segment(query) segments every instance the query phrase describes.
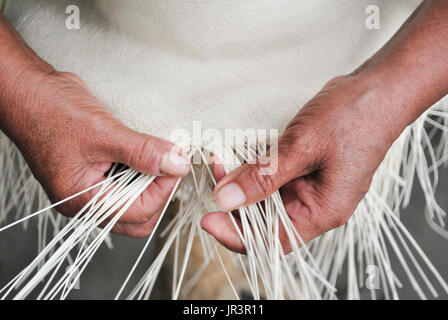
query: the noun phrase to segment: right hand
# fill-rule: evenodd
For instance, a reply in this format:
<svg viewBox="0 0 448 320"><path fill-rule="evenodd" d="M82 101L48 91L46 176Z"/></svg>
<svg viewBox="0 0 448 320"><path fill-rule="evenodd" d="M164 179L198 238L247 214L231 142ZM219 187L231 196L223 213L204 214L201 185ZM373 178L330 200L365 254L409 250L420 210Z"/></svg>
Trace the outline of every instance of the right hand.
<svg viewBox="0 0 448 320"><path fill-rule="evenodd" d="M32 91L24 89L22 85L9 96L13 96L13 106L9 102L9 108L16 110L10 113L8 124L2 127L22 152L34 175L41 184L52 202L57 202L100 182L105 179L105 174L113 163L122 163L142 173L159 176L153 182L132 205L113 228L113 232L134 237L142 237L150 234L178 178L187 175L190 167L188 159L177 150L173 159L174 145L167 141L133 131L114 118L89 91L83 81L71 73L50 72L39 75L39 79L33 79ZM74 216L100 189L96 188L57 207L58 211L67 216ZM29 80L22 78L20 84Z"/></svg>

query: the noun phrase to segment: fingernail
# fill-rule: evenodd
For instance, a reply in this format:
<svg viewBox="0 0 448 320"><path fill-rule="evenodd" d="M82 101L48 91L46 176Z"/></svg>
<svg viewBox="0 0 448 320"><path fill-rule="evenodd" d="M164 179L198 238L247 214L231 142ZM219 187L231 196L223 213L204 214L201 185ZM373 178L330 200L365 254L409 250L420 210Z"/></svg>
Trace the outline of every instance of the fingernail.
<svg viewBox="0 0 448 320"><path fill-rule="evenodd" d="M162 157L161 162L159 166L159 170L164 174L181 177L185 176L189 173L190 167L190 162L188 158L176 152L166 152Z"/></svg>
<svg viewBox="0 0 448 320"><path fill-rule="evenodd" d="M242 206L246 201L246 196L240 186L236 183L230 183L221 188L218 192L216 198L216 202L219 207L224 210L228 210L228 211L236 209Z"/></svg>

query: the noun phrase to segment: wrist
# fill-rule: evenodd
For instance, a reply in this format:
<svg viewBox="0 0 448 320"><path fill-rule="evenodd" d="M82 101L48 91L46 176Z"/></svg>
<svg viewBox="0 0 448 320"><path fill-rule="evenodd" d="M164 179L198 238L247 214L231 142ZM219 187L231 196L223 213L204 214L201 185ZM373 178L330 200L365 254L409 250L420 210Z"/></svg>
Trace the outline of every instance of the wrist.
<svg viewBox="0 0 448 320"><path fill-rule="evenodd" d="M404 128L414 122L423 113L434 104L448 94L448 65L445 59L440 62L439 53L435 52L433 61L428 57L423 54L416 54L403 50L393 50L392 53L384 52L380 52L368 60L353 72L350 76L362 79L362 81L376 83L378 95L382 96L382 102L387 112L391 112L390 116L396 116L395 121Z"/></svg>
<svg viewBox="0 0 448 320"><path fill-rule="evenodd" d="M15 142L22 139L21 137L27 132L26 128L29 127L29 122L36 118L36 114L39 112L36 98L36 94L43 79L53 72L53 68L42 60L37 62L33 62L29 61L25 63L19 62L11 63L2 69L0 80L0 129L11 139Z"/></svg>
<svg viewBox="0 0 448 320"><path fill-rule="evenodd" d="M0 128L11 138L11 134L20 129L13 127L19 122L26 118L26 113L32 110L33 100L33 96L42 78L54 71L53 67L36 55L31 48L27 46L23 40L4 16L0 12L0 114Z"/></svg>
<svg viewBox="0 0 448 320"><path fill-rule="evenodd" d="M406 72L396 66L378 64L368 61L349 75L362 89L367 99L370 113L382 118L383 126L387 127L387 131L391 139L395 140L407 126L411 124L427 109L442 97L436 97L430 92L430 88L426 88L420 84L418 80L411 78L407 78Z"/></svg>

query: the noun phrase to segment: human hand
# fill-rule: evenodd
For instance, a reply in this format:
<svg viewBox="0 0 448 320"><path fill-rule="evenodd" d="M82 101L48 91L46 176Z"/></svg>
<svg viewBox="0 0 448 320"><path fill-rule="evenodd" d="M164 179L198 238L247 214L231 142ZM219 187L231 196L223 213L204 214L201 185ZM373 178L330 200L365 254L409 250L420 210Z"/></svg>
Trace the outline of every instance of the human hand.
<svg viewBox="0 0 448 320"><path fill-rule="evenodd" d="M214 190L215 201L221 209L228 211L260 201L279 189L287 212L293 224L305 242L309 241L323 233L346 223L369 188L373 175L392 143L406 126L406 117L396 117L398 110L385 101L379 92L383 86L378 81L366 80L361 76L352 75L338 77L332 80L310 101L305 105L287 127L278 144L278 169L273 175L263 175L262 171L266 164L246 164L225 176L222 167L214 165L215 175L219 181ZM226 247L237 252L245 252L244 246L227 213L223 212L214 212L206 215L201 222L203 228L211 234ZM286 253L292 250L284 228L280 229L280 239Z"/></svg>
<svg viewBox="0 0 448 320"><path fill-rule="evenodd" d="M172 143L158 138L138 133L126 127L111 115L91 93L83 81L74 74L59 72L34 53L4 16L0 12L0 128L17 146L24 156L34 175L42 185L52 201L57 202L99 183L114 162L124 164L142 173L159 176L153 182L132 205L113 228L113 232L136 237L145 236L151 232L178 178L187 175L189 171L189 162ZM57 207L58 211L68 216L72 216L84 206L100 188L96 188Z"/></svg>
<svg viewBox="0 0 448 320"><path fill-rule="evenodd" d="M429 107L448 94L447 25L448 2L443 0L423 1L388 43L350 75L333 79L308 103L303 107L287 128L279 141L278 152L278 171L272 175L260 175L261 165L244 165L221 179L215 188L214 195L218 206L227 211L262 200L279 188L287 211L294 225L305 242L329 230L344 224L349 218L368 189L374 173L392 143L407 126L414 121ZM222 211L206 214L202 221L202 227L217 238L223 244L236 252L244 252L244 247L227 214ZM280 235L285 251L290 251L290 245L282 229ZM221 167L218 174L218 179L224 175Z"/></svg>
<svg viewBox="0 0 448 320"><path fill-rule="evenodd" d="M20 79L21 87L17 88L17 92L9 95L14 104L15 112L10 112L6 131L22 152L34 175L44 188L52 202L57 202L96 184L105 179L105 174L111 167L112 163L122 163L142 173L158 176L118 221L112 231L117 233L135 237L141 237L150 234L178 178L187 175L189 171L189 160L170 142L133 131L114 118L90 92L82 80L70 73L50 72L48 73L33 73L32 79ZM57 207L58 211L67 216L73 216L99 191L98 187ZM22 87L28 87L27 82L32 82L33 91L25 91Z"/></svg>

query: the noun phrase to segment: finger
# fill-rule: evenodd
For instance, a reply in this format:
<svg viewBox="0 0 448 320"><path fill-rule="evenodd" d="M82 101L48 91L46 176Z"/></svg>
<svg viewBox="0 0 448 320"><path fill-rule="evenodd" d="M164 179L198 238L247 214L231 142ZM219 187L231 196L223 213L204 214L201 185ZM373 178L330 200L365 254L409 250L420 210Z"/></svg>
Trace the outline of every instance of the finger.
<svg viewBox="0 0 448 320"><path fill-rule="evenodd" d="M263 200L278 189L283 185L291 180L309 173L313 171L317 162L313 153L306 149L309 142L305 143L287 133L281 137L277 148L271 149L268 157L269 163L265 162L266 157L254 164L246 164L236 169L222 179L215 188L214 193L214 199L217 205L223 210L228 211Z"/></svg>
<svg viewBox="0 0 448 320"><path fill-rule="evenodd" d="M62 76L64 76L75 82L79 85L84 89L90 92L90 90L84 81L75 74L70 72L57 72Z"/></svg>
<svg viewBox="0 0 448 320"><path fill-rule="evenodd" d="M158 212L151 217L151 219L143 223L117 223L112 227L111 231L112 233L126 236L136 238L142 238L148 236L152 233L157 222L160 217L161 211L160 209ZM105 226L100 226L103 227Z"/></svg>
<svg viewBox="0 0 448 320"><path fill-rule="evenodd" d="M119 218L117 223L144 224L149 221L165 207L168 200L178 179L173 177L157 177L131 205L121 217ZM106 222L110 221L112 219L119 213L121 208L119 208L107 217Z"/></svg>
<svg viewBox="0 0 448 320"><path fill-rule="evenodd" d="M76 177L65 177L64 179L60 179L53 184L59 187L53 189L49 194L52 202L54 203L65 199L78 193L82 193L76 197L56 207L56 210L66 216L72 217L84 207L102 188L102 183L106 180L104 173L110 168L111 164L109 163L97 163L95 164L87 164L83 169L75 170L78 173ZM88 190L95 185L96 187Z"/></svg>
<svg viewBox="0 0 448 320"><path fill-rule="evenodd" d="M310 207L307 205L313 206L310 202L313 197L314 190L311 184L304 178L300 178L290 182L280 189L280 193L282 198L285 209L293 225L300 236L301 240L294 238L300 248L302 242L306 243L321 234L320 228L316 223L317 217L311 213ZM283 225L280 228L279 236L284 248L285 252L289 252L293 249L288 236ZM305 198L308 204L308 205L301 199Z"/></svg>
<svg viewBox="0 0 448 320"><path fill-rule="evenodd" d="M245 248L241 239L228 213L222 212L213 212L207 214L202 218L201 223L201 227L210 234L215 237L215 239L227 248L232 251L239 253L245 253ZM236 218L235 220L242 233L240 222Z"/></svg>
<svg viewBox="0 0 448 320"><path fill-rule="evenodd" d="M109 157L109 161L123 163L140 172L151 175L162 176L166 175L180 177L186 176L189 172L190 168L190 161L187 155L182 152L181 149L170 142L153 136L142 134L132 130L119 123L114 126L112 138L108 140L106 148Z"/></svg>
<svg viewBox="0 0 448 320"><path fill-rule="evenodd" d="M216 155L213 155L212 160L212 168L214 177L217 183L218 182L225 176L225 170L223 165L219 159Z"/></svg>
<svg viewBox="0 0 448 320"><path fill-rule="evenodd" d="M292 181L283 187L280 191L285 208L292 223L302 239L305 243L315 238L328 231L341 226L346 223L355 209L358 202L346 196L342 196L338 193L341 189L333 187L326 177L322 175L323 186L310 179L300 178Z"/></svg>
<svg viewBox="0 0 448 320"><path fill-rule="evenodd" d="M284 204L294 226L299 232L300 238L299 240L294 232L292 242L282 222L280 225L279 232L279 240L286 255L294 249L293 240L300 247L308 241L319 235L319 229L310 222L308 209L298 197L296 191L290 185L291 181L281 193ZM228 213L220 212L213 212L205 215L201 222L202 228L209 233L214 236L216 240L230 250L239 253L245 253L246 251L242 241ZM237 219L235 220L242 234L241 222Z"/></svg>
<svg viewBox="0 0 448 320"><path fill-rule="evenodd" d="M146 223L159 211L164 208L177 182L178 178L172 177L157 177L151 184L129 208L123 216L119 220L120 223Z"/></svg>
<svg viewBox="0 0 448 320"><path fill-rule="evenodd" d="M126 211L118 222L131 223L144 223L150 220L153 215L165 206L178 179L174 177L157 177L143 192ZM65 204L58 207L58 211L67 216L73 216L101 190L101 185L90 190L71 200ZM83 179L82 186L76 187L80 191L84 190L105 180L104 173L106 166L102 166L98 164L93 166L83 174ZM120 210L120 207L108 217L106 221L110 221ZM98 198L99 202L110 190Z"/></svg>

